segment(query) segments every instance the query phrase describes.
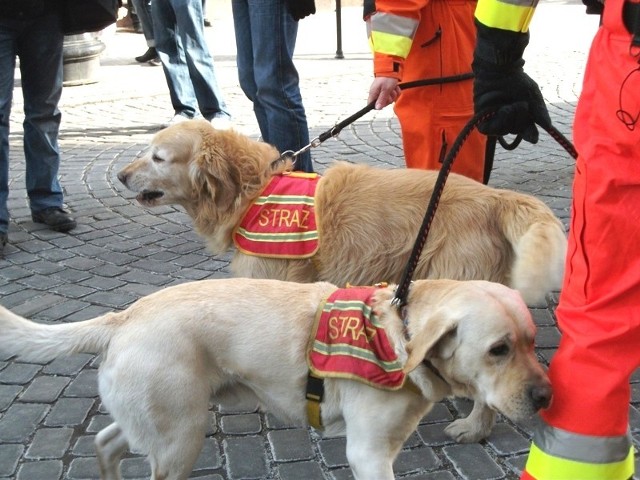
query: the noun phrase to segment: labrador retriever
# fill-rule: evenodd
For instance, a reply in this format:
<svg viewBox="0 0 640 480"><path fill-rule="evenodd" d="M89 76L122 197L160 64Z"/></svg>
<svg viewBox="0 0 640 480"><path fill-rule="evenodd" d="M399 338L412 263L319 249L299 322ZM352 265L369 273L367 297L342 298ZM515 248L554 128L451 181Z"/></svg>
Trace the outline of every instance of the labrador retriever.
<svg viewBox="0 0 640 480"><path fill-rule="evenodd" d="M140 299L125 310L76 323L49 325L29 321L0 306L0 350L25 360L41 362L77 352L103 354L98 378L101 400L115 421L96 435L97 454L103 480L119 478L119 459L128 447L147 455L154 479L173 480L187 478L202 447L208 422L209 402L228 397L247 397L281 419L306 425L305 386L307 379L307 346L318 307L337 287L325 282L302 284L272 280L236 278L193 282L170 287ZM381 288L375 292L371 306L413 388L382 390L351 379L325 378L325 395L320 407L322 421L328 435L347 434L347 457L356 479L393 480L392 463L408 437L434 403L449 395L471 397L477 403L469 417L453 422L448 428L460 441L472 441L488 434L496 411L518 422L550 404L551 392L549 380L534 354L535 327L519 293L500 284L482 281L418 280L411 286L403 319L392 302L394 286Z"/></svg>
<svg viewBox="0 0 640 480"><path fill-rule="evenodd" d="M366 285L379 282L398 283L407 263L437 177L437 172L408 169L378 169L367 166L338 162L326 170L318 184L315 196L315 209L318 224L319 246L313 257L305 259L275 258L248 255L236 249L231 268L234 276L277 279L298 282L327 281L343 287L347 284ZM563 275L566 237L563 225L543 202L530 195L489 187L452 173L447 181L424 249L415 270L414 278L446 278L460 280L485 280L498 282L519 290L529 306L544 305L546 292L560 288ZM233 130L217 131L208 122L193 120L157 132L146 152L120 171L117 176L127 188L137 193L138 202L147 207L172 204L182 205L193 221L197 232L205 238L211 251L220 255L233 245L232 236L241 219L272 177L288 168L287 162L273 162L280 156L272 146L253 140Z"/></svg>

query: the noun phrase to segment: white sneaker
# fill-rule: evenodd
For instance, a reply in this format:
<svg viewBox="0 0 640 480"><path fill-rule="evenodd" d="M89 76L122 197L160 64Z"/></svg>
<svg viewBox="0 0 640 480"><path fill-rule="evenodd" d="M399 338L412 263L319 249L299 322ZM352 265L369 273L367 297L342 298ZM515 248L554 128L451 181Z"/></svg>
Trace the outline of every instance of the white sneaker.
<svg viewBox="0 0 640 480"><path fill-rule="evenodd" d="M211 125L216 129L219 130L227 130L232 128L233 126L232 122L229 117L215 117L210 120Z"/></svg>
<svg viewBox="0 0 640 480"><path fill-rule="evenodd" d="M167 127L181 123L185 121L191 120L190 118L180 114L175 114L169 121L164 124L163 123L163 127Z"/></svg>

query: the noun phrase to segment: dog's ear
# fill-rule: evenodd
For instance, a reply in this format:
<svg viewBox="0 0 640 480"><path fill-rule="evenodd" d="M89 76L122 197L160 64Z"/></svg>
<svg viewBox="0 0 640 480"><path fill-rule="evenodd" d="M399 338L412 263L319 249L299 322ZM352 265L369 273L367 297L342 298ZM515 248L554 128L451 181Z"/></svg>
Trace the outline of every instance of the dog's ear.
<svg viewBox="0 0 640 480"><path fill-rule="evenodd" d="M202 195L212 196L217 209L224 211L229 210L240 193L240 173L237 166L234 162L226 153L226 149L219 146L207 139L203 139L202 145L195 158L195 168L191 171L197 180L195 184L199 188L203 189Z"/></svg>
<svg viewBox="0 0 640 480"><path fill-rule="evenodd" d="M408 343L406 347L408 358L403 370L406 374L413 370L426 358L432 358L436 356L444 358L450 357L453 353L454 348L447 348L447 342L455 333L457 329L457 324L447 312L439 310L428 320L424 326L415 333Z"/></svg>

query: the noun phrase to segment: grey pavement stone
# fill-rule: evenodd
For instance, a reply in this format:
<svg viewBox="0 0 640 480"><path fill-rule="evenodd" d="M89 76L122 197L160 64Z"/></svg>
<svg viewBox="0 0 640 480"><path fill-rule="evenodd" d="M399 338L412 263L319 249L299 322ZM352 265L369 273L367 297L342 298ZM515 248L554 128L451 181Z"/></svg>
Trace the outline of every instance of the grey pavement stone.
<svg viewBox="0 0 640 480"><path fill-rule="evenodd" d="M45 421L45 425L49 427L59 427L68 425L71 426L80 425L85 422L89 413L95 402L93 398L60 398L54 405L51 411Z"/></svg>
<svg viewBox="0 0 640 480"><path fill-rule="evenodd" d="M94 356L89 354L76 354L54 360L43 368L42 373L49 375L65 375L70 376L78 373L92 360Z"/></svg>
<svg viewBox="0 0 640 480"><path fill-rule="evenodd" d="M0 420L0 443L20 443L26 441L35 431L40 421L44 418L50 407L42 404L23 404L17 403L8 408Z"/></svg>
<svg viewBox="0 0 640 480"><path fill-rule="evenodd" d="M74 282L79 282L89 277L90 277L90 273L80 270L69 268L65 268L65 270L56 273L55 276L63 279L67 282L71 282L71 285L66 285L72 289ZM56 289L55 293L59 293L61 295L73 298L78 298L85 295L86 293L81 291L82 289L74 294L69 294L67 289L63 291L63 286L61 286Z"/></svg>
<svg viewBox="0 0 640 480"><path fill-rule="evenodd" d="M318 444L319 446L319 450L324 462L329 468L344 467L348 466L348 463L346 455L346 437L338 437L334 438L322 439Z"/></svg>
<svg viewBox="0 0 640 480"><path fill-rule="evenodd" d="M122 286L127 283L116 278L111 278L111 276L106 276L102 275L89 278L83 281L82 285L89 287L95 290L105 291L109 291ZM102 266L95 270L101 270L106 268L110 268L110 266ZM120 274L125 273L129 270L125 270L127 271L120 272ZM96 272L92 272L97 274Z"/></svg>
<svg viewBox="0 0 640 480"><path fill-rule="evenodd" d="M421 424L432 423L449 422L453 420L453 417L447 407L444 403L441 402L434 405L431 411L422 419Z"/></svg>
<svg viewBox="0 0 640 480"><path fill-rule="evenodd" d="M82 457L86 457L95 456L96 453L95 448L95 435L83 435L77 439L76 443L72 446L72 452L74 456Z"/></svg>
<svg viewBox="0 0 640 480"><path fill-rule="evenodd" d="M44 375L34 379L29 386L21 396L19 400L23 402L42 403L49 403L55 401L59 396L62 391L69 383L70 379L66 377L61 377L48 375Z"/></svg>
<svg viewBox="0 0 640 480"><path fill-rule="evenodd" d="M76 397L93 398L98 396L97 375L97 370L86 370L79 373L75 379L71 382L63 394L68 397Z"/></svg>
<svg viewBox="0 0 640 480"><path fill-rule="evenodd" d="M42 370L42 365L38 365L33 363L13 363L4 368L0 374L0 382L10 385L23 385L33 380L40 370Z"/></svg>
<svg viewBox="0 0 640 480"><path fill-rule="evenodd" d="M19 280L19 283L31 288L38 290L49 290L54 288L62 283L62 280L52 276L46 275L35 274L23 279Z"/></svg>
<svg viewBox="0 0 640 480"><path fill-rule="evenodd" d="M431 448L425 447L414 448L414 449L401 451L394 463L394 470L398 475L407 474L423 471L428 471L437 469L443 464Z"/></svg>
<svg viewBox="0 0 640 480"><path fill-rule="evenodd" d="M12 311L19 305L23 304L31 299L35 297L39 294L36 290L31 289L27 289L22 285L17 282L14 282L15 285L21 287L15 291L3 296L3 306L12 310Z"/></svg>
<svg viewBox="0 0 640 480"><path fill-rule="evenodd" d="M414 480L453 480L456 478L451 472L447 471L437 471L439 472L434 472L421 474L411 475L403 478Z"/></svg>
<svg viewBox="0 0 640 480"><path fill-rule="evenodd" d="M144 457L136 457L132 458L124 458L120 463L122 477L126 479L145 478L149 478L151 474L151 469L149 464Z"/></svg>
<svg viewBox="0 0 640 480"><path fill-rule="evenodd" d="M235 399L235 401L228 401L223 402L218 405L218 410L221 415L231 414L235 414L252 413L256 412L258 408L255 402L249 400L241 399Z"/></svg>
<svg viewBox="0 0 640 480"><path fill-rule="evenodd" d="M466 445L456 445L444 447L444 452L447 457L452 463L457 472L465 479L473 480L496 479L504 478L505 473L500 467L487 453L479 444L468 444Z"/></svg>
<svg viewBox="0 0 640 480"><path fill-rule="evenodd" d="M64 297L52 294L46 294L42 295L37 295L30 298L28 302L16 306L11 310L15 313L29 318L44 310L46 310L56 305L65 301Z"/></svg>
<svg viewBox="0 0 640 480"><path fill-rule="evenodd" d="M38 314L40 319L53 321L62 319L66 319L70 316L88 307L90 305L86 302L71 299L58 304Z"/></svg>
<svg viewBox="0 0 640 480"><path fill-rule="evenodd" d="M267 428L272 429L285 429L294 428L298 426L290 422L287 422L269 413L265 415L265 420Z"/></svg>
<svg viewBox="0 0 640 480"><path fill-rule="evenodd" d="M527 454L517 456L508 458L505 463L506 463L506 467L510 470L515 478L520 478L521 474L525 467L527 459Z"/></svg>
<svg viewBox="0 0 640 480"><path fill-rule="evenodd" d="M23 387L18 385L6 385L0 384L0 412L1 412L7 409L17 397L19 393L23 390Z"/></svg>
<svg viewBox="0 0 640 480"><path fill-rule="evenodd" d="M62 458L69 446L73 432L73 428L44 428L37 431L24 457L33 460L37 460Z"/></svg>
<svg viewBox="0 0 640 480"><path fill-rule="evenodd" d="M23 463L19 469L15 480L57 480L62 478L64 463L60 460L44 460L42 461L36 461Z"/></svg>
<svg viewBox="0 0 640 480"><path fill-rule="evenodd" d="M248 436L244 437L232 437L228 438L223 441L223 448L224 454L227 460L227 468L228 474L231 479L261 479L267 477L269 472L264 447L264 438L257 436Z"/></svg>
<svg viewBox="0 0 640 480"><path fill-rule="evenodd" d="M205 439L203 447L194 467L193 472L199 476L204 472L221 469L223 465L223 458L220 450L220 446L217 440L209 437Z"/></svg>
<svg viewBox="0 0 640 480"><path fill-rule="evenodd" d="M261 432L262 428L260 415L256 414L241 414L237 415L225 415L220 420L221 431L226 434L232 434L236 435L243 434L256 434Z"/></svg>
<svg viewBox="0 0 640 480"><path fill-rule="evenodd" d="M10 443L0 444L0 476L7 477L13 475L17 466L24 449L22 445Z"/></svg>
<svg viewBox="0 0 640 480"><path fill-rule="evenodd" d="M312 459L315 455L309 435L308 429L299 429L269 431L267 437L269 441L274 460L277 462L289 462Z"/></svg>
<svg viewBox="0 0 640 480"><path fill-rule="evenodd" d="M418 447L422 446L424 443L417 432L418 431L414 431L405 442L403 445L403 449L409 450Z"/></svg>
<svg viewBox="0 0 640 480"><path fill-rule="evenodd" d="M515 429L512 426L505 423L499 423L494 426L490 436L489 436L486 441L495 451L499 455L503 456L526 452L530 446L530 440L523 436Z"/></svg>
<svg viewBox="0 0 640 480"><path fill-rule="evenodd" d="M340 469L336 469L331 471L331 478L334 480L353 480L354 478L353 473L350 468L342 468Z"/></svg>
<svg viewBox="0 0 640 480"><path fill-rule="evenodd" d="M277 468L278 475L281 480L325 480L326 478L319 464L315 462L307 461L303 462L299 462L279 465Z"/></svg>
<svg viewBox="0 0 640 480"><path fill-rule="evenodd" d="M108 415L104 414L105 415L97 415L92 417L88 427L87 428L87 433L98 433L99 431L113 423L113 419Z"/></svg>
<svg viewBox="0 0 640 480"><path fill-rule="evenodd" d="M99 478L99 469L97 459L94 457L82 457L71 460L69 470L67 476L68 480L94 480Z"/></svg>
<svg viewBox="0 0 640 480"><path fill-rule="evenodd" d="M434 447L435 446L440 446L455 443L444 433L444 429L451 423L435 423L437 424L420 425L417 430L421 438L426 445Z"/></svg>
<svg viewBox="0 0 640 480"><path fill-rule="evenodd" d="M98 291L88 295L83 299L89 302L94 303L115 309L123 309L130 304L134 302L137 298L131 295L116 289L112 291Z"/></svg>
<svg viewBox="0 0 640 480"><path fill-rule="evenodd" d="M536 335L536 345L542 348L549 347L553 347L558 345L561 336L559 331L557 327L553 326L547 327L538 327Z"/></svg>

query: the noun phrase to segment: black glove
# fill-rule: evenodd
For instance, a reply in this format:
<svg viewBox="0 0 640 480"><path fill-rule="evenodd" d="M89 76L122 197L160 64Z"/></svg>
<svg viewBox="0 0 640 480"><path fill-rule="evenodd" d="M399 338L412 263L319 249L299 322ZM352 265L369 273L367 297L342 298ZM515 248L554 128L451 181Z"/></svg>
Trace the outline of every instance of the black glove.
<svg viewBox="0 0 640 480"><path fill-rule="evenodd" d="M604 8L604 0L582 0L582 2L586 7L586 14L593 14L602 15Z"/></svg>
<svg viewBox="0 0 640 480"><path fill-rule="evenodd" d="M523 70L524 61L522 56L529 40L529 34L510 31L487 27L476 21L477 31L477 40L472 67L475 75L474 86L474 112L495 111L495 115L478 126L479 131L487 135L502 136L508 134L521 134L523 139L531 143L537 143L539 135L536 123L546 128L551 127L551 121L543 97L537 84Z"/></svg>
<svg viewBox="0 0 640 480"><path fill-rule="evenodd" d="M284 0L294 20L298 21L303 18L309 15L316 13L316 9L314 0Z"/></svg>

